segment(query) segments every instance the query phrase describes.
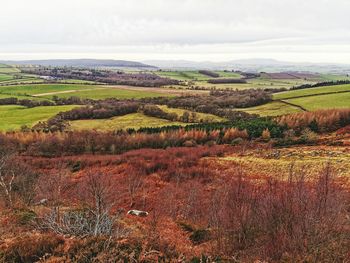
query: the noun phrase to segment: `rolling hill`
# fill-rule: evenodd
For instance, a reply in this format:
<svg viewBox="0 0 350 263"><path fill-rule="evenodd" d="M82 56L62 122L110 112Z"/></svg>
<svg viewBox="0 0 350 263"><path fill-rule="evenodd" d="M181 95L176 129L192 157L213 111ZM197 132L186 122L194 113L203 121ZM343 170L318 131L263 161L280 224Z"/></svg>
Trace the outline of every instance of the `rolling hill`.
<svg viewBox="0 0 350 263"><path fill-rule="evenodd" d="M51 66L64 67L62 66L73 67L89 67L93 68L98 67L110 67L133 68L146 68L151 69L156 67L150 65L138 62L121 60L115 60L109 59L111 60L89 59L50 59L48 60L33 60L11 61L0 61L0 63L8 64L13 65L32 65Z"/></svg>

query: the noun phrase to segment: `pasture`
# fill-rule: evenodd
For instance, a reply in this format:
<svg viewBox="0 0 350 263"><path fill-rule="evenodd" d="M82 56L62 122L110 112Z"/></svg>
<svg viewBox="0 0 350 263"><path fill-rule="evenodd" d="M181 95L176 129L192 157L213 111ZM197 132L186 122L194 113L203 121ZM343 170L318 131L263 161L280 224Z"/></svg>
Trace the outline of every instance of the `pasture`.
<svg viewBox="0 0 350 263"><path fill-rule="evenodd" d="M29 84L27 85L22 85L0 86L0 95L4 97L25 97L28 99L51 99L55 96L62 98L68 98L74 96L87 99L98 99L115 98L122 99L143 98L150 97L169 96L171 95L163 92L151 91L150 90L144 91L141 89L135 90L124 87L119 89L118 86L87 85L81 84Z"/></svg>
<svg viewBox="0 0 350 263"><path fill-rule="evenodd" d="M226 119L212 114L200 113L196 112L195 114L196 114L198 119L201 119L206 122L218 122L227 121ZM178 108L170 108L164 105L158 105L158 107L162 109L164 111L170 113L175 113L179 116L183 115L186 111L190 113L190 114L193 112L184 109Z"/></svg>
<svg viewBox="0 0 350 263"><path fill-rule="evenodd" d="M141 113L133 113L122 116L119 116L107 119L79 120L74 121L70 121L71 129L76 130L86 130L91 129L103 131L109 131L125 129L138 129L142 127L159 127L173 125L185 125L189 124L178 121L172 121L160 118L148 116ZM200 113L196 113L197 119L209 122L215 122L226 121L226 119L210 114ZM186 111L191 114L193 112L182 109L178 109L170 108L166 106L161 106L157 106L164 111L170 113L176 113L179 117Z"/></svg>
<svg viewBox="0 0 350 263"><path fill-rule="evenodd" d="M0 131L19 130L22 126L27 125L25 126L31 127L40 121L45 121L50 118L61 112L67 111L77 107L76 105L60 106L50 106L42 107L28 108L21 106L11 105L6 106L0 106Z"/></svg>
<svg viewBox="0 0 350 263"><path fill-rule="evenodd" d="M5 81L12 80L14 77L12 75L8 74L0 74L0 82Z"/></svg>
<svg viewBox="0 0 350 263"><path fill-rule="evenodd" d="M329 86L313 88L294 90L278 93L274 94L273 97L275 99L285 99L294 98L298 97L315 95L331 93L344 92L350 92L350 84L346 84L348 85L341 85Z"/></svg>
<svg viewBox="0 0 350 263"><path fill-rule="evenodd" d="M186 125L186 123L178 122L174 122L167 120L154 117L147 116L141 113L134 113L121 116L115 117L108 119L81 120L78 120L69 122L72 130L85 130L92 129L102 131L109 131L125 129L138 129L142 127L159 127L173 125Z"/></svg>
<svg viewBox="0 0 350 263"><path fill-rule="evenodd" d="M304 97L285 100L288 102L301 106L307 110L312 111L320 109L344 108L349 108L350 106L350 92L348 93L337 93L325 95L320 95L316 96Z"/></svg>
<svg viewBox="0 0 350 263"><path fill-rule="evenodd" d="M21 71L17 68L5 65L1 64L3 65L0 68L0 73L6 73L4 74L14 73L18 73Z"/></svg>
<svg viewBox="0 0 350 263"><path fill-rule="evenodd" d="M195 81L204 82L212 78L212 77L202 74L197 71L158 71L154 73L160 76L179 80L182 81ZM239 74L234 72L226 71L212 71L218 74L220 78L240 78L243 77Z"/></svg>
<svg viewBox="0 0 350 263"><path fill-rule="evenodd" d="M294 113L301 112L302 110L298 107L293 106L279 101L274 101L266 104L248 108L240 109L239 110L252 114L257 114L261 116L279 116Z"/></svg>

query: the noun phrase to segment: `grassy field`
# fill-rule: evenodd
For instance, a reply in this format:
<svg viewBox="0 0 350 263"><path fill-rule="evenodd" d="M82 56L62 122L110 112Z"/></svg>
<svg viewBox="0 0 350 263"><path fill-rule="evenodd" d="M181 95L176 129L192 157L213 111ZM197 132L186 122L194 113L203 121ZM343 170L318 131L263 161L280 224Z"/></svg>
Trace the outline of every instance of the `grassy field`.
<svg viewBox="0 0 350 263"><path fill-rule="evenodd" d="M27 100L42 101L46 101L47 99L40 97L34 97L26 96L16 95L12 95L4 94L0 93L0 99L2 99L12 97L16 98L20 100Z"/></svg>
<svg viewBox="0 0 350 263"><path fill-rule="evenodd" d="M261 116L278 116L283 115L300 112L302 111L300 108L292 106L282 102L276 101L262 105L243 109L239 109L239 110L244 111L251 114L257 114Z"/></svg>
<svg viewBox="0 0 350 263"><path fill-rule="evenodd" d="M274 100L281 100L300 106L309 111L312 111L320 109L341 108L350 108L350 85L337 85L333 86L329 86L306 89L295 90L278 93L274 94L273 97ZM275 116L298 112L302 110L295 106L289 105L280 101L275 101L270 103L250 108L242 109L243 111L254 114L258 114L262 116Z"/></svg>
<svg viewBox="0 0 350 263"><path fill-rule="evenodd" d="M0 67L0 73L18 73L21 71L17 68L15 68L10 66L2 65L4 66Z"/></svg>
<svg viewBox="0 0 350 263"><path fill-rule="evenodd" d="M0 96L5 97L25 97L28 99L35 99L39 98L46 99L52 99L53 96L64 98L75 96L82 98L96 99L115 98L125 99L136 98L154 97L165 96L171 96L163 92L150 91L134 90L122 89L118 89L118 87L110 87L99 85L68 84L35 84L33 85L29 84L27 85L0 86Z"/></svg>
<svg viewBox="0 0 350 263"><path fill-rule="evenodd" d="M160 76L179 80L182 81L205 81L209 79L210 79L210 77L199 73L198 71L158 71L154 73Z"/></svg>
<svg viewBox="0 0 350 263"><path fill-rule="evenodd" d="M215 115L202 113L197 113L197 112L195 113L199 119L202 119L208 122L216 122L227 121L226 119ZM190 113L192 112L187 110L176 108L170 108L164 105L159 105L158 107L162 109L164 111L170 113L175 113L179 116L184 115L182 114L186 111Z"/></svg>
<svg viewBox="0 0 350 263"><path fill-rule="evenodd" d="M243 77L239 74L234 72L226 71L213 71L221 76L219 77L221 78L236 78L238 79Z"/></svg>
<svg viewBox="0 0 350 263"><path fill-rule="evenodd" d="M164 119L153 117L147 116L141 113L135 113L126 115L115 117L107 119L83 120L72 121L70 122L72 130L83 130L92 129L104 131L108 130L109 131L114 130L127 129L129 128L138 129L142 127L159 127L171 125L186 125L187 123L180 122L176 121L171 121ZM214 115L201 113L196 113L197 117L204 120L211 122L215 122L226 121L226 119ZM167 112L175 112L180 116L187 110L170 108L166 106L158 106L163 110Z"/></svg>
<svg viewBox="0 0 350 263"><path fill-rule="evenodd" d="M93 129L102 131L106 131L126 129L130 128L137 129L144 127L159 127L173 125L186 125L185 123L179 122L173 122L168 120L147 116L141 113L127 114L129 115L120 116L108 119L92 120L79 120L70 122L71 129L76 130L82 130Z"/></svg>
<svg viewBox="0 0 350 263"><path fill-rule="evenodd" d="M329 74L321 74L320 77L321 80L324 81L328 81L345 80L350 80L350 76L346 75Z"/></svg>
<svg viewBox="0 0 350 263"><path fill-rule="evenodd" d="M304 107L307 111L312 111L320 109L342 108L350 108L350 92L348 93L338 93L326 95L322 95L316 96L306 97L291 99L285 100L287 101L294 104Z"/></svg>
<svg viewBox="0 0 350 263"><path fill-rule="evenodd" d="M30 127L40 121L44 121L57 114L61 112L70 110L78 106L73 105L65 106L54 106L42 107L28 108L21 106L9 105L11 106L0 106L0 131L18 130L24 125Z"/></svg>
<svg viewBox="0 0 350 263"><path fill-rule="evenodd" d="M90 85L80 85L58 84L35 84L33 85L24 85L8 86L4 86L0 87L0 93L4 94L23 95L31 95L31 96L39 94L48 93L67 91L73 90L74 91L78 90L95 88L99 88L99 86L97 87Z"/></svg>
<svg viewBox="0 0 350 263"><path fill-rule="evenodd" d="M12 75L8 74L0 74L0 82L5 81L12 80L14 77Z"/></svg>
<svg viewBox="0 0 350 263"><path fill-rule="evenodd" d="M57 80L58 83L67 83L82 84L98 84L97 82L93 81L84 80L74 79L60 79L62 80Z"/></svg>
<svg viewBox="0 0 350 263"><path fill-rule="evenodd" d="M202 82L207 80L212 79L212 77L202 74L197 71L157 71L156 74L160 76L165 77L171 78L183 81L198 81ZM240 78L243 77L239 74L234 72L224 71L212 71L220 75L220 78Z"/></svg>
<svg viewBox="0 0 350 263"><path fill-rule="evenodd" d="M36 84L43 83L46 81L44 80L39 78L35 78L31 77L32 78L19 78L21 79L13 78L13 79L1 82L0 84L4 86L7 85L16 85L31 84L35 83Z"/></svg>
<svg viewBox="0 0 350 263"><path fill-rule="evenodd" d="M273 98L276 99L285 99L303 96L317 95L326 93L350 91L350 84L346 85L343 85L331 86L312 88L307 89L293 90L274 94Z"/></svg>
<svg viewBox="0 0 350 263"><path fill-rule="evenodd" d="M113 88L111 87L109 88L101 86L94 88L90 87L90 88L83 89L72 92L52 94L48 95L41 95L45 98L50 99L55 95L61 98L66 98L74 96L82 98L91 99L105 99L109 98L128 99L132 99L156 97L165 96L170 96L170 94L163 93L159 92L155 92L136 90L132 90Z"/></svg>

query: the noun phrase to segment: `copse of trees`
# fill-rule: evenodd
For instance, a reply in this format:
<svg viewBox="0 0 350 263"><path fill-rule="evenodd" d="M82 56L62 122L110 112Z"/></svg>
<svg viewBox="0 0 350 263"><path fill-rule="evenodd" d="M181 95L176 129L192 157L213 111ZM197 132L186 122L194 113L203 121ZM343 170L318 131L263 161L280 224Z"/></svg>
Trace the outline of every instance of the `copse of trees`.
<svg viewBox="0 0 350 263"><path fill-rule="evenodd" d="M225 131L232 128L236 128L240 130L246 130L249 138L253 139L255 138L259 138L265 130L269 130L271 138L279 138L283 136L283 133L286 128L286 126L277 125L279 124L268 118L254 118L252 119L238 119L234 122L205 123L191 124L184 127L175 125L171 126L159 127L149 127L141 128L137 131L129 130L129 132L139 132L151 134L158 133L175 131L180 130L189 131L196 130L205 131L206 133L210 133L216 131L220 132L220 136L223 136L223 131Z"/></svg>
<svg viewBox="0 0 350 263"><path fill-rule="evenodd" d="M233 120L236 120L240 116L248 117L253 115L246 114L235 110L237 108L243 108L257 106L272 101L271 93L261 90L253 89L251 90L243 90L225 91L211 90L209 96L203 95L191 95L172 98L161 97L159 98L148 98L140 100L146 103L150 103L162 105L166 105L173 108L181 108L197 112L208 113Z"/></svg>
<svg viewBox="0 0 350 263"><path fill-rule="evenodd" d="M24 106L30 108L42 106L54 106L55 104L56 103L47 100L37 101L38 100L22 99L20 101L20 99L13 97L9 97L11 98L6 98L0 99L0 105L19 105Z"/></svg>
<svg viewBox="0 0 350 263"><path fill-rule="evenodd" d="M196 113L192 112L184 111L182 115L178 115L177 113L173 112L166 112L156 105L148 104L144 104L146 105L141 106L139 110L140 111L145 115L159 118L166 119L172 121L178 121L186 123L205 122L205 120L201 119L199 119Z"/></svg>
<svg viewBox="0 0 350 263"><path fill-rule="evenodd" d="M315 132L332 132L337 130L350 124L350 109L331 109L327 110L320 110L313 112L305 112L281 116L276 118L277 123L283 126L287 126L297 132L300 133L303 129L308 128Z"/></svg>
<svg viewBox="0 0 350 263"><path fill-rule="evenodd" d="M172 121L177 121L178 119L178 115L175 113L169 113L162 110L162 109L155 105L149 104L148 104L141 106L139 110L143 112L145 115L159 118L166 119Z"/></svg>
<svg viewBox="0 0 350 263"><path fill-rule="evenodd" d="M216 78L218 79L212 79L208 80L208 83L215 84L244 84L248 82L244 79L225 78L219 78L221 79Z"/></svg>
<svg viewBox="0 0 350 263"><path fill-rule="evenodd" d="M205 75L210 77L217 78L220 76L218 73L212 71L206 70L199 70L198 72L201 74Z"/></svg>
<svg viewBox="0 0 350 263"><path fill-rule="evenodd" d="M70 120L93 119L103 119L118 116L124 115L137 112L140 106L139 102L125 101L110 100L106 101L101 101L91 105L73 109L69 111L59 113L59 114L55 116L64 120Z"/></svg>

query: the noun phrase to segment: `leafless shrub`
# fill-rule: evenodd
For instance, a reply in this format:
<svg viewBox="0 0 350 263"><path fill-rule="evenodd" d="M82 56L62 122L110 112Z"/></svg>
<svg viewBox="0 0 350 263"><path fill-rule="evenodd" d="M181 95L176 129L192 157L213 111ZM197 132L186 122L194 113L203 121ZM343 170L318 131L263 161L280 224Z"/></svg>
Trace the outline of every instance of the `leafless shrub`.
<svg viewBox="0 0 350 263"><path fill-rule="evenodd" d="M86 206L84 209L78 210L73 210L62 212L54 208L43 218L42 227L51 230L56 233L75 236L111 236L120 237L126 235L127 231L117 224L120 214L112 215L111 210L115 202L112 201L111 196L111 192L112 188L109 180L105 175L97 174L88 174L86 182L79 186L84 194L82 197Z"/></svg>
<svg viewBox="0 0 350 263"><path fill-rule="evenodd" d="M218 254L229 255L233 254L246 256L253 252L262 258L274 261L298 258L302 261L310 257L318 261L326 258L330 261L344 259L349 251L345 247L350 244L350 239L348 233L349 222L346 218L350 215L348 210L349 202L349 193L336 184L334 172L330 164L325 164L315 181L306 180L304 170L294 172L295 166L291 166L290 174L287 180L268 179L265 183L255 183L244 177L243 172L239 170L233 179L225 184L222 189L218 190L212 198L212 207L210 211L210 223ZM343 245L336 248L335 243Z"/></svg>

